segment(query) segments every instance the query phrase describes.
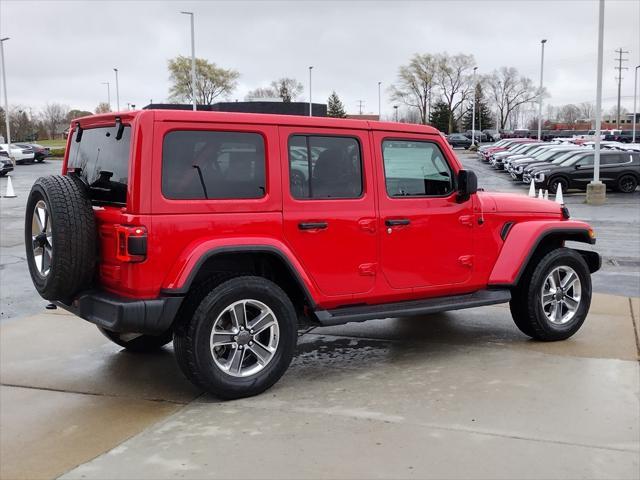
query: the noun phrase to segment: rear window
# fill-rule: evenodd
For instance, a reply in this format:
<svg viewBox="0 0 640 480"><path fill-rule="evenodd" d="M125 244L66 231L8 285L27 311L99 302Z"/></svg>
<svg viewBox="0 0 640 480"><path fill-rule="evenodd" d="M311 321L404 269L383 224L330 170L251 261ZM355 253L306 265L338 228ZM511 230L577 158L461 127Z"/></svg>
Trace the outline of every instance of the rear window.
<svg viewBox="0 0 640 480"><path fill-rule="evenodd" d="M124 126L122 136L118 141L116 138L118 126L83 129L80 142L76 142L79 130L75 130L71 143L68 161L68 169L76 172L86 183L89 187L90 196L94 203L117 204L126 204L129 163L131 130L130 126Z"/></svg>

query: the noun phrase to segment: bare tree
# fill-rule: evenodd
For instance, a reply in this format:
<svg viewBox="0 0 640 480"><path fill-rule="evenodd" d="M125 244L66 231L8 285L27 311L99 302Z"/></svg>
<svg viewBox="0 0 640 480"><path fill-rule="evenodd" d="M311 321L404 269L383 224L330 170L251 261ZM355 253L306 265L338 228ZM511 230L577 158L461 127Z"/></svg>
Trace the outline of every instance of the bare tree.
<svg viewBox="0 0 640 480"><path fill-rule="evenodd" d="M428 124L428 113L429 101L431 94L438 65L435 56L428 54L415 54L408 65L400 67L398 74L398 79L396 84L390 87L391 99L404 103L410 109L416 109L419 115L419 122L423 124Z"/></svg>
<svg viewBox="0 0 640 480"><path fill-rule="evenodd" d="M595 105L591 102L583 102L578 105L578 106L580 113L579 112L580 118L580 119L589 120L593 119L594 117Z"/></svg>
<svg viewBox="0 0 640 480"><path fill-rule="evenodd" d="M204 59L196 58L196 85L195 92L197 104L206 105L211 105L218 96L230 94L235 89L239 75L237 71L220 67ZM168 61L168 66L172 85L170 89L170 100L176 102L191 102L193 95L191 75L191 59L183 56L179 56Z"/></svg>
<svg viewBox="0 0 640 480"><path fill-rule="evenodd" d="M69 110L68 106L56 103L47 103L42 111L41 116L47 132L50 138L54 138L57 130L66 120Z"/></svg>
<svg viewBox="0 0 640 480"><path fill-rule="evenodd" d="M246 94L245 99L249 101L254 99L269 98L275 98L280 96L277 91L270 87L260 87L250 91Z"/></svg>
<svg viewBox="0 0 640 480"><path fill-rule="evenodd" d="M564 123L570 124L572 125L576 123L580 116L580 108L573 104L568 104L562 106L559 111L558 114L559 119Z"/></svg>
<svg viewBox="0 0 640 480"><path fill-rule="evenodd" d="M110 105L106 102L102 102L100 103L99 103L95 110L96 115L97 114L106 113L112 112L111 111Z"/></svg>
<svg viewBox="0 0 640 480"><path fill-rule="evenodd" d="M449 126L449 134L453 131L454 124L462 117L464 111L461 107L472 94L473 89L471 73L475 63L475 59L472 55L458 54L452 56L446 53L437 56L437 64L436 83L440 90L444 102L448 105L450 113Z"/></svg>
<svg viewBox="0 0 640 480"><path fill-rule="evenodd" d="M288 103L294 100L301 95L304 90L303 85L295 79L291 78L284 77L277 80L271 81L271 89L274 90L279 97L282 98L283 102Z"/></svg>
<svg viewBox="0 0 640 480"><path fill-rule="evenodd" d="M516 68L510 67L502 67L485 78L485 82L488 90L498 110L500 123L499 128L503 129L512 115L520 106L530 102L538 101L539 95L545 93L538 90L533 84L532 80L519 74Z"/></svg>

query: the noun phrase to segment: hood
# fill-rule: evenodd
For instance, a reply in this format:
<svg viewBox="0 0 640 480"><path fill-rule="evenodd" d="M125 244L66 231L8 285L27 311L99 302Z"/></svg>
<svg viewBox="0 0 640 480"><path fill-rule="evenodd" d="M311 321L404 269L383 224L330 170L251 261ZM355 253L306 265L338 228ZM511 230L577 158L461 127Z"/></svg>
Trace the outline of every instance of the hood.
<svg viewBox="0 0 640 480"><path fill-rule="evenodd" d="M485 213L528 213L547 214L562 217L561 205L553 201L534 198L519 194L495 193L491 192L478 192L478 197Z"/></svg>

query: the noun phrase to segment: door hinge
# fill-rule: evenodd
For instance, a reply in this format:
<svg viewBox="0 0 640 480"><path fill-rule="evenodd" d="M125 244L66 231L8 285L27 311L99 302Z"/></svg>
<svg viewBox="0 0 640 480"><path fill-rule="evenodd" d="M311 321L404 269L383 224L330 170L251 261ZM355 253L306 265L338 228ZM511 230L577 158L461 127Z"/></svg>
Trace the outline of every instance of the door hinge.
<svg viewBox="0 0 640 480"><path fill-rule="evenodd" d="M377 264L375 263L366 263L359 265L358 270L359 270L359 274L363 276L375 276L376 274Z"/></svg>
<svg viewBox="0 0 640 480"><path fill-rule="evenodd" d="M458 260L461 265L471 268L473 266L474 256L472 255L465 255L459 257Z"/></svg>

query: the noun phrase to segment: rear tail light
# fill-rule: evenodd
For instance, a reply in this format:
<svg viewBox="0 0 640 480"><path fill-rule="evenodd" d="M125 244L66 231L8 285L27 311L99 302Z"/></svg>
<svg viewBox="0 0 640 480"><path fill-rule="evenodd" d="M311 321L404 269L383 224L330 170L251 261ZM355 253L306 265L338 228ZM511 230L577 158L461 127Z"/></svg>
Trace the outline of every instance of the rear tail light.
<svg viewBox="0 0 640 480"><path fill-rule="evenodd" d="M115 225L116 235L116 259L123 262L141 262L146 259L147 247L147 231L145 227L140 226Z"/></svg>

